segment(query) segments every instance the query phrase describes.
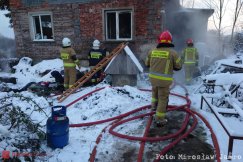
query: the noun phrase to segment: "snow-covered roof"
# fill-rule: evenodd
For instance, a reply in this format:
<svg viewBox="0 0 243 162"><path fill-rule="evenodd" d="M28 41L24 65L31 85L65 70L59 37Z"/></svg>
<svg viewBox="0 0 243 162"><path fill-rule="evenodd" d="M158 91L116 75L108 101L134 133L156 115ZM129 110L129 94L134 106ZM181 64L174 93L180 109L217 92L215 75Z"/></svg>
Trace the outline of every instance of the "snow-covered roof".
<svg viewBox="0 0 243 162"><path fill-rule="evenodd" d="M239 59L234 58L230 59L223 59L216 62L216 64L220 64L223 65L236 67L241 68L243 68L243 66L242 59Z"/></svg>
<svg viewBox="0 0 243 162"><path fill-rule="evenodd" d="M213 74L205 76L204 79L209 80L215 80L215 84L218 85L223 85L238 84L243 81L243 77L242 73L237 73L233 74L227 73L222 73L218 74Z"/></svg>

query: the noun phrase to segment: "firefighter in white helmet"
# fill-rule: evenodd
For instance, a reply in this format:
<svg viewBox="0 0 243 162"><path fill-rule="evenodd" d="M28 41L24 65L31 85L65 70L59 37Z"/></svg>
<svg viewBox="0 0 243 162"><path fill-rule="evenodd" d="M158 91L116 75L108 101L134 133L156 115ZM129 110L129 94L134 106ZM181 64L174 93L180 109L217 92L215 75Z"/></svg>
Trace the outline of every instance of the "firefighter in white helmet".
<svg viewBox="0 0 243 162"><path fill-rule="evenodd" d="M101 44L99 40L95 39L93 42L93 44L92 48L89 52L88 55L89 65L91 69L95 67L106 55L106 49L102 49L100 48ZM91 82L94 84L98 83L102 80L104 73L102 68L101 70L96 73L91 79Z"/></svg>
<svg viewBox="0 0 243 162"><path fill-rule="evenodd" d="M71 40L69 38L65 37L62 41L62 49L60 51L61 59L63 60L64 72L64 88L67 89L71 87L72 87L76 80L76 65L78 65L79 61L76 56L76 52L74 50L71 46Z"/></svg>

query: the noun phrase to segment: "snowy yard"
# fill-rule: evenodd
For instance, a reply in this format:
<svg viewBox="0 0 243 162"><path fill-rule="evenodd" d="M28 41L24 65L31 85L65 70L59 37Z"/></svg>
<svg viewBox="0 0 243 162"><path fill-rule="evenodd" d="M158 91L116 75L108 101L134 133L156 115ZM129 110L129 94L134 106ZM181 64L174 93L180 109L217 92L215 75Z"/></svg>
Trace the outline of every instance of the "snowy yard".
<svg viewBox="0 0 243 162"><path fill-rule="evenodd" d="M73 94L61 103L58 102L56 97L46 97L38 96L34 93L25 91L19 93L7 92L0 92L0 155L3 150L26 152L31 152L32 150L23 148L23 151L19 148L21 143L30 142L34 142L30 139L41 139L46 130L46 120L51 114L51 106L56 105L67 105L78 98L98 88L106 87L105 88L91 95L84 98L68 107L67 112L70 124L85 123L111 118L128 112L140 107L150 104L151 92L142 91L139 89L151 89L149 83L146 79L146 75L141 74L137 87L126 86L122 87L112 87L105 83L101 83L95 86L84 87L78 92ZM195 81L193 85L187 87L192 102L191 107L205 117L209 122L213 128L219 142L221 157L221 161L227 162L228 136L214 115L208 109L200 110L201 97L202 93L197 90L203 88L202 80L216 80L215 84L223 85L224 88L216 89L214 96L220 98L224 97L236 100L235 104L236 110L240 116L237 117L233 116L221 116L226 124L227 122L232 131L243 136L243 132L242 128L243 124L242 118L243 110L243 77L242 73L221 73L222 69L218 69L212 74L205 76L200 80ZM46 140L41 140L38 152L45 152L46 156L41 155L36 157L36 161L64 162L77 161L88 162L93 149L96 144L96 139L105 127L112 122L108 122L103 124L86 127L74 128L69 128L69 144L62 149L52 149L46 146ZM31 60L26 58L15 67L16 71L12 76L17 78L17 85L10 84L6 85L12 88L21 88L29 82L54 81L48 69L60 71L62 68L62 63L59 59L43 61L33 66L30 65ZM139 142L124 140L112 135L106 130L102 135L101 141L97 148L97 153L96 158L101 159L107 159L107 155L117 157L113 159L123 159L123 157L113 150L120 149L127 149L128 144L135 149L139 148ZM141 136L143 135L143 130L148 119L145 117L125 124L121 127L116 128L120 133ZM243 161L242 140L235 140L233 149L232 162L239 162ZM22 116L15 116L19 119L28 119L28 124L31 123L33 127L37 126L39 130L29 129L29 125L25 125L23 120L12 121L7 114L14 113L13 108L18 112L22 112ZM228 64L232 66L237 66L241 68L243 64L234 64L235 60L243 60L243 55L236 59L234 55L229 58L218 62L215 67L221 64ZM185 104L185 101L177 97L171 95L169 105L178 105ZM240 85L237 97L230 94L230 87L232 83ZM185 95L184 91L180 86L176 86L170 91L178 94ZM207 129L207 142L212 145L212 140L209 132ZM228 103L222 106L227 110ZM18 122L22 125L17 127ZM24 156L19 158L23 160ZM2 87L4 83L0 83Z"/></svg>

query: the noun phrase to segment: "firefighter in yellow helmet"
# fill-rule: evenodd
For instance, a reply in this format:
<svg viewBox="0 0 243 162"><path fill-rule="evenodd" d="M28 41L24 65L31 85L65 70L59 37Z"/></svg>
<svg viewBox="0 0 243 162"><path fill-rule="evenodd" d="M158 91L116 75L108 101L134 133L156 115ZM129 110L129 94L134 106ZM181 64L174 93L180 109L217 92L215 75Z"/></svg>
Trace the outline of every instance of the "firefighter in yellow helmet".
<svg viewBox="0 0 243 162"><path fill-rule="evenodd" d="M152 99L151 101L152 109L156 110L156 113L154 117L155 118L155 122L158 127L163 126L167 123L166 114L166 109L168 104L169 98L169 88L173 81L173 70L180 70L182 66L181 64L181 60L178 56L176 51L171 48L175 46L172 43L172 36L170 32L169 31L165 31L160 34L160 35L158 39L158 44L156 48L151 50L148 55L145 62L145 65L149 67L149 76L152 87Z"/></svg>
<svg viewBox="0 0 243 162"><path fill-rule="evenodd" d="M67 89L71 87L75 83L76 79L76 65L78 65L79 61L76 57L76 54L74 50L71 46L71 41L70 39L65 37L62 41L62 49L60 51L61 59L63 60L64 72L64 88Z"/></svg>
<svg viewBox="0 0 243 162"><path fill-rule="evenodd" d="M185 82L187 85L190 84L193 76L194 72L198 65L198 53L197 49L193 46L193 41L190 37L187 41L187 46L183 51L182 60L183 58L184 64L185 78Z"/></svg>

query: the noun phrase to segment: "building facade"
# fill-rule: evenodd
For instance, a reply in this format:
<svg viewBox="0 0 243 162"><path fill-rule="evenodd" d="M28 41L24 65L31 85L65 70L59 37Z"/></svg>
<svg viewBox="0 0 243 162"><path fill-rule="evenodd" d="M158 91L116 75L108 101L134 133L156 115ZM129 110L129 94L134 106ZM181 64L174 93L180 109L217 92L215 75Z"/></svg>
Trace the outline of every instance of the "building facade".
<svg viewBox="0 0 243 162"><path fill-rule="evenodd" d="M59 50L63 38L67 37L72 40L73 46L76 51L79 58L84 58L86 57L94 39L99 39L103 44L110 51L120 43L126 41L134 52L134 53L139 55L144 52L140 47L145 44L152 43L156 44L156 40L163 28L165 0L71 0L67 1L61 0L10 0L11 11L16 42L16 49L19 57L27 56L35 60L50 59L59 57Z"/></svg>

